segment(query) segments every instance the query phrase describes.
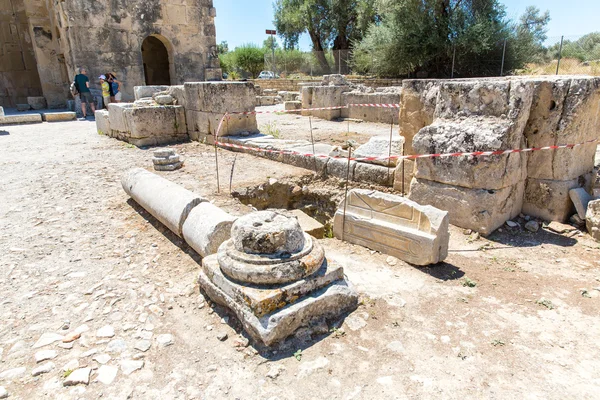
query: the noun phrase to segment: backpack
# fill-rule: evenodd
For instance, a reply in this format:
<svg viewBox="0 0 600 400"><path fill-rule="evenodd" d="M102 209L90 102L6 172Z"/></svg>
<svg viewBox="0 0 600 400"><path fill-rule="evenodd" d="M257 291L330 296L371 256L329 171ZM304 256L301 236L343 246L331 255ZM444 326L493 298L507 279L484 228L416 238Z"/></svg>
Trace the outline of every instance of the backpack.
<svg viewBox="0 0 600 400"><path fill-rule="evenodd" d="M71 84L69 89L73 97L74 97L79 94L79 91L75 79Z"/></svg>

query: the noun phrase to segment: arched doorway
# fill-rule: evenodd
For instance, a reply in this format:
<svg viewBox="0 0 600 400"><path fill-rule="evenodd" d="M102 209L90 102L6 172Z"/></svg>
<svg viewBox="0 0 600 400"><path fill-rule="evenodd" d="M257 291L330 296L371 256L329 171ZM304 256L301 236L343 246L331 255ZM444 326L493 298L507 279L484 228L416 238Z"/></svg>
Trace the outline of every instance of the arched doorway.
<svg viewBox="0 0 600 400"><path fill-rule="evenodd" d="M146 85L171 85L171 76L170 71L171 65L169 57L169 52L167 48L168 43L165 38L160 38L157 36L149 36L142 42L142 55L145 81Z"/></svg>

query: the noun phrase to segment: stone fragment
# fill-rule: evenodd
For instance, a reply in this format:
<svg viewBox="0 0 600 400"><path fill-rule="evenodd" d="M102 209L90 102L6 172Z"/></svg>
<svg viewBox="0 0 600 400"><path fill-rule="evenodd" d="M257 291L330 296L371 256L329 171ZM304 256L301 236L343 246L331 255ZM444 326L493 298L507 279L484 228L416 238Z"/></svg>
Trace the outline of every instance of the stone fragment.
<svg viewBox="0 0 600 400"><path fill-rule="evenodd" d="M156 93L162 92L169 89L169 86L160 85L156 85L152 86L151 85L147 86L134 86L134 92L135 100L139 100L143 98L151 98Z"/></svg>
<svg viewBox="0 0 600 400"><path fill-rule="evenodd" d="M357 158L372 157L377 157L380 159L374 160L361 160L360 162L376 164L382 165L388 167L396 167L398 160L394 158L389 159L390 156L402 156L403 154L404 138L395 134L391 139L391 152L390 149L390 137L378 136L371 137L367 143L358 147L353 153L353 156Z"/></svg>
<svg viewBox="0 0 600 400"><path fill-rule="evenodd" d="M334 234L336 238L367 247L380 251L416 265L423 265L434 264L443 260L447 257L449 237L448 223L448 213L430 206L422 206L403 197L380 192L360 189L353 189L348 194L345 207L343 201L334 216ZM346 214L344 220L344 207Z"/></svg>
<svg viewBox="0 0 600 400"><path fill-rule="evenodd" d="M138 340L134 345L134 349L144 352L148 351L151 347L151 343L150 340Z"/></svg>
<svg viewBox="0 0 600 400"><path fill-rule="evenodd" d="M111 353L122 353L127 350L127 344L124 340L120 339L115 339L111 341L110 341L107 346L105 350L106 352Z"/></svg>
<svg viewBox="0 0 600 400"><path fill-rule="evenodd" d="M16 104L16 109L21 112L23 111L27 111L31 109L31 106L28 104Z"/></svg>
<svg viewBox="0 0 600 400"><path fill-rule="evenodd" d="M538 222L536 221L528 221L525 225L525 229L526 229L531 232L535 232L534 233L538 231L540 227Z"/></svg>
<svg viewBox="0 0 600 400"><path fill-rule="evenodd" d="M168 157L176 155L175 151L174 149L166 148L162 148L164 149L160 149L154 150L153 154L155 158L168 158Z"/></svg>
<svg viewBox="0 0 600 400"><path fill-rule="evenodd" d="M164 347L166 347L174 344L174 339L172 334L161 334L156 337L156 340L159 346Z"/></svg>
<svg viewBox="0 0 600 400"><path fill-rule="evenodd" d="M101 364L106 364L111 358L111 356L107 354L100 354L95 356L94 355L93 360L94 360Z"/></svg>
<svg viewBox="0 0 600 400"><path fill-rule="evenodd" d="M106 365L101 365L98 370L98 374L95 380L107 385L112 384L117 375L118 371L118 367Z"/></svg>
<svg viewBox="0 0 600 400"><path fill-rule="evenodd" d="M122 372L126 375L130 375L131 374L137 370L141 369L144 365L144 361L142 360L131 360L127 359L121 361L120 364Z"/></svg>
<svg viewBox="0 0 600 400"><path fill-rule="evenodd" d="M15 368L7 370L6 370L0 373L0 380L12 380L16 379L20 377L25 373L26 369L26 367L17 367L19 368Z"/></svg>
<svg viewBox="0 0 600 400"><path fill-rule="evenodd" d="M157 171L174 171L179 169L183 166L183 162L175 162L177 163L163 165L157 164L154 165L154 169Z"/></svg>
<svg viewBox="0 0 600 400"><path fill-rule="evenodd" d="M96 333L96 336L100 338L111 338L115 336L115 331L113 327L109 325L107 325L103 327L98 329Z"/></svg>
<svg viewBox="0 0 600 400"><path fill-rule="evenodd" d="M506 225L511 228L515 228L519 227L519 224L513 221L509 220L507 222L506 220Z"/></svg>
<svg viewBox="0 0 600 400"><path fill-rule="evenodd" d="M82 384L88 385L90 377L91 372L91 368L87 367L83 368L80 368L73 371L69 374L63 382L63 386L72 386Z"/></svg>
<svg viewBox="0 0 600 400"><path fill-rule="evenodd" d="M46 373L50 372L51 370L55 368L55 364L52 362L48 362L37 367L32 370L32 376L37 376Z"/></svg>
<svg viewBox="0 0 600 400"><path fill-rule="evenodd" d="M122 178L121 182L124 190L140 205L177 235L181 237L183 225L191 210L200 203L204 201L201 197L168 180L140 168L135 168L125 173Z"/></svg>
<svg viewBox="0 0 600 400"><path fill-rule="evenodd" d="M98 134L103 135L107 135L107 136L111 135L110 123L109 112L106 110L96 110L94 115L95 117L96 126Z"/></svg>
<svg viewBox="0 0 600 400"><path fill-rule="evenodd" d="M589 233L595 241L600 241L600 200L591 200L588 204L586 215L586 226Z"/></svg>
<svg viewBox="0 0 600 400"><path fill-rule="evenodd" d="M1 105L0 107L0 117L4 117L5 115L4 109Z"/></svg>
<svg viewBox="0 0 600 400"><path fill-rule="evenodd" d="M577 188L569 190L569 196L575 207L578 215L581 219L585 219L587 210L588 204L593 198L584 188Z"/></svg>
<svg viewBox="0 0 600 400"><path fill-rule="evenodd" d="M168 95L158 95L154 96L154 100L157 104L162 105L169 105L173 104L175 100L172 96L167 94Z"/></svg>
<svg viewBox="0 0 600 400"><path fill-rule="evenodd" d="M187 243L203 257L216 253L220 245L226 240L230 238L231 228L236 218L212 204L208 202L202 202L192 209L184 223L182 229L182 236Z"/></svg>
<svg viewBox="0 0 600 400"><path fill-rule="evenodd" d="M36 342L33 346L33 349L43 347L58 341L62 341L63 337L63 336L58 334L52 333L44 333Z"/></svg>
<svg viewBox="0 0 600 400"><path fill-rule="evenodd" d="M584 184L585 178L579 178L565 181L557 180L543 180L532 178L527 178L523 200L522 212L543 220L565 222L575 211L573 203L569 196L569 191L576 188L580 188Z"/></svg>
<svg viewBox="0 0 600 400"><path fill-rule="evenodd" d="M324 237L325 230L324 225L309 216L301 210L290 210L289 213L295 217L296 217L303 231L308 234L315 238L320 239Z"/></svg>
<svg viewBox="0 0 600 400"><path fill-rule="evenodd" d="M300 101L285 101L284 104L284 109L288 111L293 110L300 110L302 107L302 102Z"/></svg>
<svg viewBox="0 0 600 400"><path fill-rule="evenodd" d="M80 365L78 360L76 359L72 359L62 367L62 370L65 371L72 371L78 368L79 368Z"/></svg>
<svg viewBox="0 0 600 400"><path fill-rule="evenodd" d="M81 337L81 333L74 331L73 332L66 334L62 340L63 343L69 343L74 341L80 338Z"/></svg>
<svg viewBox="0 0 600 400"><path fill-rule="evenodd" d="M57 352L54 350L43 350L36 352L34 356L36 363L39 363L46 360L53 359L57 357Z"/></svg>
<svg viewBox="0 0 600 400"><path fill-rule="evenodd" d="M154 165L166 165L178 163L180 162L180 156L178 155L170 155L172 156L164 157L154 157L152 160Z"/></svg>
<svg viewBox="0 0 600 400"><path fill-rule="evenodd" d="M581 230L585 230L586 228L586 221L585 219L581 219L578 214L575 214L570 217L569 222L576 227Z"/></svg>
<svg viewBox="0 0 600 400"><path fill-rule="evenodd" d="M300 365L298 376L299 379L305 379L317 372L322 371L331 363L327 358L323 357L319 357L313 361L305 362Z"/></svg>
<svg viewBox="0 0 600 400"><path fill-rule="evenodd" d="M547 225L547 229L551 231L556 233L561 234L572 232L576 230L576 228L570 225L561 223L557 221L552 221Z"/></svg>
<svg viewBox="0 0 600 400"><path fill-rule="evenodd" d="M232 237L221 245L217 254L205 257L199 279L199 284L213 301L232 310L241 322L245 330L256 340L268 346L289 336L299 329L326 318L336 317L356 307L357 295L344 279L342 268L327 263L321 246L302 231L296 219L270 211L252 213L238 219L232 227Z"/></svg>
<svg viewBox="0 0 600 400"><path fill-rule="evenodd" d="M8 391L4 388L5 387L0 386L0 399L4 399L8 397L9 395Z"/></svg>
<svg viewBox="0 0 600 400"><path fill-rule="evenodd" d="M219 332L217 335L217 339L220 341L224 341L227 340L228 336L227 332Z"/></svg>

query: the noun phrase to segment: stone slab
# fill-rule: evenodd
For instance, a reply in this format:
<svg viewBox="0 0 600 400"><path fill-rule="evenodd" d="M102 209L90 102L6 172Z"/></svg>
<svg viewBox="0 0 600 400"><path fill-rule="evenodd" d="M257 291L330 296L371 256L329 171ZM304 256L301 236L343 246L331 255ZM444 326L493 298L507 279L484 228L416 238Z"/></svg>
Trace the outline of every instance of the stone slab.
<svg viewBox="0 0 600 400"><path fill-rule="evenodd" d="M449 233L448 229L449 223L448 213L431 206L423 206L403 197L380 192L362 189L354 189L349 192L345 204L346 214L344 220L344 201L336 212L334 219L334 236L339 239L347 241L380 251L416 265L425 265L434 264L444 260L447 256L448 251Z"/></svg>
<svg viewBox="0 0 600 400"><path fill-rule="evenodd" d="M240 135L241 134L254 134L259 133L255 115L231 115L221 123L223 117L224 113L209 112L186 109L186 120L191 140L197 140L202 135L209 135L214 136L218 133L219 137ZM218 130L220 123L222 129Z"/></svg>
<svg viewBox="0 0 600 400"><path fill-rule="evenodd" d="M566 222L575 211L574 205L569 196L569 190L585 186L585 178L562 181L554 180L543 180L532 178L528 178L526 182L523 204L523 213L538 218L549 221L553 221Z"/></svg>
<svg viewBox="0 0 600 400"><path fill-rule="evenodd" d="M154 169L157 171L174 171L179 169L183 167L183 161L178 161L178 162L167 164L154 164Z"/></svg>
<svg viewBox="0 0 600 400"><path fill-rule="evenodd" d="M394 134L391 139L387 136L379 136L371 137L367 143L360 146L355 150L353 156L357 158L368 157L382 157L387 158L391 156L402 156L403 154L404 138ZM363 162L382 165L388 167L396 167L398 160L396 159L383 159L379 160L359 161ZM390 141L391 143L391 150L390 147Z"/></svg>
<svg viewBox="0 0 600 400"><path fill-rule="evenodd" d="M52 122L71 121L76 119L76 113L74 112L50 112L46 113L42 113L42 118L43 120L48 122Z"/></svg>
<svg viewBox="0 0 600 400"><path fill-rule="evenodd" d="M123 175L121 180L122 186L126 193L131 197L146 210L178 236L182 237L182 228L186 219L193 208L205 200L201 197L177 184L145 170L140 168L135 168L128 171Z"/></svg>
<svg viewBox="0 0 600 400"><path fill-rule="evenodd" d="M213 284L235 301L248 307L256 317L261 317L280 309L315 291L344 278L343 268L335 263L324 261L318 271L308 277L287 284L274 286L242 285L224 275L220 267L216 256L209 256L203 260L203 271Z"/></svg>
<svg viewBox="0 0 600 400"><path fill-rule="evenodd" d="M216 253L221 244L230 238L231 234L231 228L236 218L214 205L208 202L202 202L194 207L189 214L182 227L182 234L185 241L203 257Z"/></svg>
<svg viewBox="0 0 600 400"><path fill-rule="evenodd" d="M47 107L47 103L45 97L41 96L35 96L33 97L27 97L27 102L30 107L34 110L39 110L48 108Z"/></svg>
<svg viewBox="0 0 600 400"><path fill-rule="evenodd" d="M360 182L364 182L373 183L384 186L393 186L395 175L395 168L388 168L384 166L359 162L357 162L353 171L353 175L352 180Z"/></svg>
<svg viewBox="0 0 600 400"><path fill-rule="evenodd" d="M336 281L325 287L297 300L297 301L269 314L258 317L244 304L236 301L212 283L205 273L201 270L198 280L201 287L213 301L232 310L240 321L246 331L254 340L267 346L273 345L291 335L299 328L309 326L313 323L325 319L339 319L342 315L355 309L358 303L358 295L351 285L343 280Z"/></svg>
<svg viewBox="0 0 600 400"><path fill-rule="evenodd" d="M125 117L128 121L128 125L130 137L136 139L151 137L186 135L187 131L185 116L185 111L183 106L159 106L151 107L132 107L125 110Z"/></svg>
<svg viewBox="0 0 600 400"><path fill-rule="evenodd" d="M284 109L289 111L290 110L300 110L302 107L302 102L300 101L285 101L284 104Z"/></svg>
<svg viewBox="0 0 600 400"><path fill-rule="evenodd" d="M126 110L133 107L133 103L112 103L108 105L109 118L109 122L111 130L121 132L129 132L128 120L125 113ZM114 137L114 134L109 135Z"/></svg>
<svg viewBox="0 0 600 400"><path fill-rule="evenodd" d="M309 216L301 210L290 210L289 213L296 217L303 231L308 234L318 239L323 239L325 231L324 225Z"/></svg>
<svg viewBox="0 0 600 400"><path fill-rule="evenodd" d="M586 226L589 233L595 240L600 242L600 200L593 200L589 202L586 214Z"/></svg>
<svg viewBox="0 0 600 400"><path fill-rule="evenodd" d="M31 109L31 106L28 104L16 104L16 109L21 112L23 111L27 111Z"/></svg>
<svg viewBox="0 0 600 400"><path fill-rule="evenodd" d="M577 188L569 190L569 196L575 207L578 215L581 219L585 219L587 210L588 204L594 198L583 188Z"/></svg>
<svg viewBox="0 0 600 400"><path fill-rule="evenodd" d="M408 198L420 204L429 204L439 209L448 211L451 224L478 232L483 235L489 235L496 229L504 224L506 220L516 217L521 211L523 203L524 181L513 186L497 190L473 189L466 188L413 178Z"/></svg>
<svg viewBox="0 0 600 400"><path fill-rule="evenodd" d="M416 166L415 160L409 159L405 159L399 161L396 167L395 171L393 187L395 191L404 194L408 194Z"/></svg>
<svg viewBox="0 0 600 400"><path fill-rule="evenodd" d="M34 114L11 115L0 117L0 125L16 125L21 124L38 123L42 123L42 116L36 113Z"/></svg>
<svg viewBox="0 0 600 400"><path fill-rule="evenodd" d="M152 97L156 93L168 90L170 86L160 85L151 85L149 86L134 86L134 92L135 100L139 100L143 98Z"/></svg>
<svg viewBox="0 0 600 400"><path fill-rule="evenodd" d="M221 114L221 116L226 112L241 112L254 111L255 107L255 92L254 85L249 82L185 82L184 86L186 101L186 109L190 110Z"/></svg>

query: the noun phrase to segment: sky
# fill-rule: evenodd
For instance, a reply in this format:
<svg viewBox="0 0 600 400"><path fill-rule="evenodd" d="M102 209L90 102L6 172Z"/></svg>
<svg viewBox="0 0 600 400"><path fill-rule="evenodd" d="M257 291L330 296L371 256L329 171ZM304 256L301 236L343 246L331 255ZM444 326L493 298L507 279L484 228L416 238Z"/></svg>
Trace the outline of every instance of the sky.
<svg viewBox="0 0 600 400"><path fill-rule="evenodd" d="M273 0L213 0L213 4L217 11L217 16L215 20L217 33L217 43L224 41L228 42L230 50L245 43L255 43L261 45L267 37L265 29L275 29L273 22ZM562 34L565 38L574 39L589 32L600 31L600 0L499 0L506 6L507 16L512 19L518 19L528 5L537 6L541 10L550 12L551 20L548 26L548 42L553 43L559 41ZM311 42L307 35L302 36L299 45L302 50L310 50ZM278 43L283 42L278 37Z"/></svg>

